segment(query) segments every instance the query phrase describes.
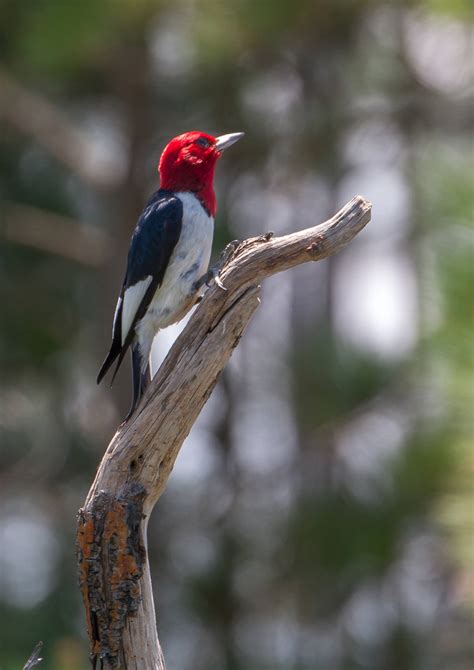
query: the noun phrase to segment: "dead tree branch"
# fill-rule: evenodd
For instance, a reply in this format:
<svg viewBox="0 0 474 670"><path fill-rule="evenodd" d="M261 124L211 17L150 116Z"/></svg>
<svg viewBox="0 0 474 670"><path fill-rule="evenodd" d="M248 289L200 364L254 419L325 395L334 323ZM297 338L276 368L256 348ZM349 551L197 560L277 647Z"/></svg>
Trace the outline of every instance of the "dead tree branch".
<svg viewBox="0 0 474 670"><path fill-rule="evenodd" d="M42 641L38 642L23 668L23 670L31 670L39 665L43 659L40 656L42 649L43 645Z"/></svg>
<svg viewBox="0 0 474 670"><path fill-rule="evenodd" d="M274 239L271 234L247 240L240 244L220 276L227 291L215 285L207 291L205 297L169 353L132 420L119 428L108 447L78 519L77 550L80 585L85 605L93 666L105 669L163 670L165 666L157 634L146 542L147 521L154 506L164 489L181 446L214 387L218 378L259 304L259 280L307 261L316 261L336 253L370 221L371 204L358 195L331 219L317 226Z"/></svg>

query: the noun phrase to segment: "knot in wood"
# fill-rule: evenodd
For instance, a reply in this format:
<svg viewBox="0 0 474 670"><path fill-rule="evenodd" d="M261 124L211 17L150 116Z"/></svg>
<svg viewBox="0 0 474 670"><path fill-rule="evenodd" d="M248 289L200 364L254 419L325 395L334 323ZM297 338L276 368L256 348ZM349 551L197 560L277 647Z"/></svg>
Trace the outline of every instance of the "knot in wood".
<svg viewBox="0 0 474 670"><path fill-rule="evenodd" d="M321 236L317 236L314 240L306 249L306 251L311 258L315 257L319 258L324 246L324 238Z"/></svg>

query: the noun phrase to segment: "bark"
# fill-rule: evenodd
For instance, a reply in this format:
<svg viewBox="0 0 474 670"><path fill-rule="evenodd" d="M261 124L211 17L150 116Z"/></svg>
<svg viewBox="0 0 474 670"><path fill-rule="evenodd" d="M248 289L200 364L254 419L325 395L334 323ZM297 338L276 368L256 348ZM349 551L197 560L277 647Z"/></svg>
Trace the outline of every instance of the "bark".
<svg viewBox="0 0 474 670"><path fill-rule="evenodd" d="M132 419L119 427L106 451L84 505L78 514L77 553L80 586L84 601L93 667L108 670L119 668L142 670L163 670L165 665L156 630L155 615L146 543L146 528L151 511L164 489L181 446L214 387L222 371L259 304L259 280L307 261L316 261L336 253L370 221L371 204L358 195L330 220L317 226L275 239L271 233L241 242L219 275L225 290L216 283L211 287L166 358Z"/></svg>
<svg viewBox="0 0 474 670"><path fill-rule="evenodd" d="M36 646L23 668L23 670L31 670L39 665L43 659L40 656L43 646L43 642L39 641Z"/></svg>

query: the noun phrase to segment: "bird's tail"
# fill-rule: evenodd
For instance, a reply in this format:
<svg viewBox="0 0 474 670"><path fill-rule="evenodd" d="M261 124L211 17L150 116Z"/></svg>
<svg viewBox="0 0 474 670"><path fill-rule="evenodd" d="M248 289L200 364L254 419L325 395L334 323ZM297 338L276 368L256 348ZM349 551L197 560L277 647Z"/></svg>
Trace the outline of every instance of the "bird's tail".
<svg viewBox="0 0 474 670"><path fill-rule="evenodd" d="M140 352L138 343L137 341L131 349L132 361L133 398L131 407L125 421L128 421L135 411L149 383L150 377L148 364L143 372L141 362L142 358Z"/></svg>
<svg viewBox="0 0 474 670"><path fill-rule="evenodd" d="M114 342L111 348L100 369L97 378L97 384L100 384L103 378L114 362L116 358L120 355L120 347L117 347Z"/></svg>
<svg viewBox="0 0 474 670"><path fill-rule="evenodd" d="M111 380L110 385L111 387L113 383L129 345L127 341L122 347L121 347L114 342L110 350L99 371L97 378L97 384L101 384L100 383L105 375L114 363L116 359L118 359Z"/></svg>

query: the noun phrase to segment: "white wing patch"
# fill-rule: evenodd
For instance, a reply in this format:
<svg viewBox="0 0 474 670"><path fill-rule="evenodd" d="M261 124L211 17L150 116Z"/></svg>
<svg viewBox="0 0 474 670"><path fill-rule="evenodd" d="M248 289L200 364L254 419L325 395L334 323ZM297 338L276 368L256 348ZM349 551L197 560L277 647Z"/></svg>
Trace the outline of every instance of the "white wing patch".
<svg viewBox="0 0 474 670"><path fill-rule="evenodd" d="M146 278L129 287L125 292L123 298L122 316L121 325L122 345L123 345L131 327L137 311L150 284L152 280L152 276L147 276Z"/></svg>

